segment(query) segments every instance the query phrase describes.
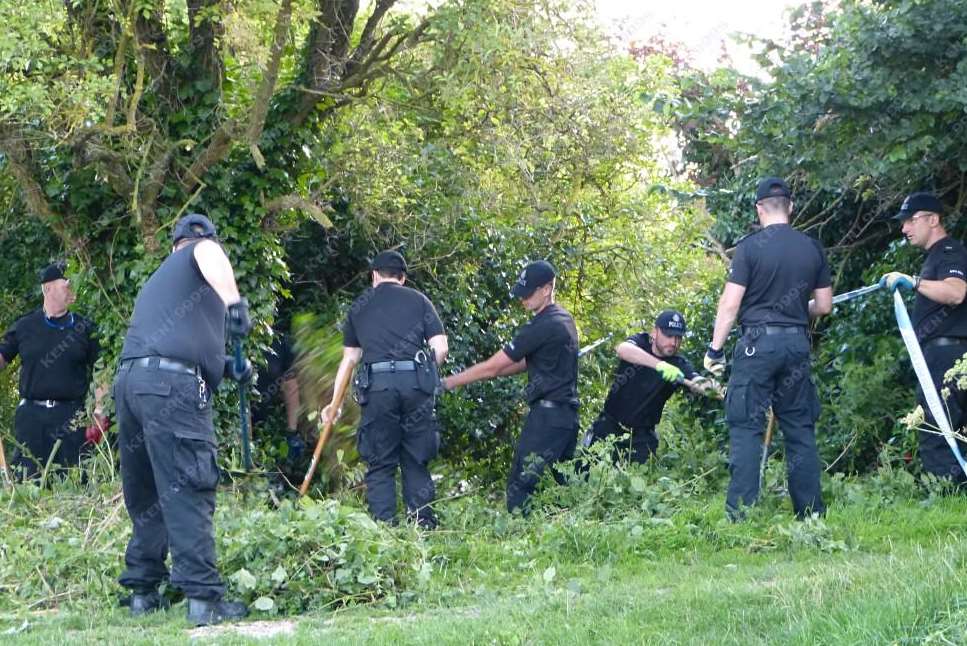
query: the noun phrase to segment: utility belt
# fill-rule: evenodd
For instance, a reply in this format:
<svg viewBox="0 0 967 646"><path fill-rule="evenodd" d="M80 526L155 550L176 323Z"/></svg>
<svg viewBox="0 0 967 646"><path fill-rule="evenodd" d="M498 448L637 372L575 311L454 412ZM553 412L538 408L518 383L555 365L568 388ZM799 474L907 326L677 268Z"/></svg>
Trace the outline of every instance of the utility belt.
<svg viewBox="0 0 967 646"><path fill-rule="evenodd" d="M808 329L804 326L792 325L766 325L742 326L742 335L754 338L764 335L784 335L789 334L802 335L806 335Z"/></svg>
<svg viewBox="0 0 967 646"><path fill-rule="evenodd" d="M29 404L49 409L61 406L76 406L82 404L81 400L40 400L24 398L19 401L18 406Z"/></svg>
<svg viewBox="0 0 967 646"><path fill-rule="evenodd" d="M956 346L967 346L967 338L953 337L942 336L931 338L921 344L923 348L933 347Z"/></svg>
<svg viewBox="0 0 967 646"><path fill-rule="evenodd" d="M120 363L119 372L129 370L133 367L141 367L179 374L193 375L197 381L197 406L199 410L204 410L209 404L212 395L202 374L200 367L180 360L161 356L151 356L124 360Z"/></svg>
<svg viewBox="0 0 967 646"><path fill-rule="evenodd" d="M201 372L199 367L179 360L160 356L141 357L141 358L122 360L119 370L129 369L135 366L160 370L170 372L200 376Z"/></svg>
<svg viewBox="0 0 967 646"><path fill-rule="evenodd" d="M611 424L616 427L620 431L626 433L640 433L643 431L650 431L654 430L654 426L645 426L635 427L621 422L617 419L606 412L602 412L602 416Z"/></svg>
<svg viewBox="0 0 967 646"><path fill-rule="evenodd" d="M579 402L577 399L573 399L566 402L561 402L543 399L539 399L529 403L530 408L567 409L577 410L579 406Z"/></svg>
<svg viewBox="0 0 967 646"><path fill-rule="evenodd" d="M398 374L415 377L416 388L429 395L435 395L443 389L439 374L434 352L431 348L428 352L420 349L415 355L413 360L395 360L376 362L361 365L357 371L353 383L355 400L361 405L365 405L368 401L368 392L372 385L374 375L380 375L379 380Z"/></svg>

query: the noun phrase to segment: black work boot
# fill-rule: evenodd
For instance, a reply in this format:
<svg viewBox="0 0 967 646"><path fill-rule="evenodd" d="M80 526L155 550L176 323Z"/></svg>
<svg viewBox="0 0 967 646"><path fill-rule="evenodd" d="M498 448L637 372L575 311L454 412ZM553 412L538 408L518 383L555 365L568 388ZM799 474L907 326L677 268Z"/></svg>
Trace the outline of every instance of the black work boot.
<svg viewBox="0 0 967 646"><path fill-rule="evenodd" d="M169 602L156 591L141 593L132 593L127 603L131 616L141 616L162 609L167 609Z"/></svg>
<svg viewBox="0 0 967 646"><path fill-rule="evenodd" d="M246 605L240 602L233 602L221 600L208 600L189 598L188 603L187 617L189 622L197 626L202 626L218 624L226 620L234 620L243 618L248 615L248 609Z"/></svg>

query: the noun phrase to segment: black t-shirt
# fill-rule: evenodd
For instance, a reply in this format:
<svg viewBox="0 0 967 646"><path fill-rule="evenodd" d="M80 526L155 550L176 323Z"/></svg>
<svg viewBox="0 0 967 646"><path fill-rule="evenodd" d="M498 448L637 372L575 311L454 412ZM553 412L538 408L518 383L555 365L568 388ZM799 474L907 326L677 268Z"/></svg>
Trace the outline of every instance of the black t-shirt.
<svg viewBox="0 0 967 646"><path fill-rule="evenodd" d="M529 404L541 399L562 403L577 403L577 387L578 337L575 324L571 315L561 307L552 303L535 316L519 330L513 340L502 349L515 363L525 358L529 380L525 395Z"/></svg>
<svg viewBox="0 0 967 646"><path fill-rule="evenodd" d="M957 306L946 306L933 301L917 292L912 320L918 338L921 342L940 336L967 338L967 299ZM967 281L967 250L961 242L947 236L930 247L920 273L922 280L944 280L951 277Z"/></svg>
<svg viewBox="0 0 967 646"><path fill-rule="evenodd" d="M70 312L60 317L48 319L41 308L18 319L6 333L0 346L0 353L9 364L19 353L22 359L19 386L19 393L22 398L41 400L81 400L85 398L90 384L92 369L99 352L99 345L92 320Z"/></svg>
<svg viewBox="0 0 967 646"><path fill-rule="evenodd" d="M396 361L413 360L417 352L423 349L426 340L444 333L443 325L434 307L427 297L419 291L391 282L382 282L374 288L367 289L351 306L343 327L343 346L363 348L362 363L367 364L391 360Z"/></svg>
<svg viewBox="0 0 967 646"><path fill-rule="evenodd" d="M138 295L121 354L121 360L152 356L161 356L200 366L205 381L212 390L217 388L223 377L225 357L225 304L203 277L194 257L195 242L170 254L144 284Z"/></svg>
<svg viewBox="0 0 967 646"><path fill-rule="evenodd" d="M788 224L773 224L745 238L738 244L732 263L728 281L746 287L738 314L739 322L744 326L766 325L809 325L808 302L814 290L831 286L830 272L824 249L818 241L794 229Z"/></svg>
<svg viewBox="0 0 967 646"><path fill-rule="evenodd" d="M619 422L631 428L652 428L658 424L666 401L683 385L666 382L655 369L621 360L615 372L613 383L604 406L605 413ZM677 355L660 359L677 367L682 371L687 379L692 379L698 374L690 363L683 357ZM653 355L650 335L643 332L629 337L626 341Z"/></svg>

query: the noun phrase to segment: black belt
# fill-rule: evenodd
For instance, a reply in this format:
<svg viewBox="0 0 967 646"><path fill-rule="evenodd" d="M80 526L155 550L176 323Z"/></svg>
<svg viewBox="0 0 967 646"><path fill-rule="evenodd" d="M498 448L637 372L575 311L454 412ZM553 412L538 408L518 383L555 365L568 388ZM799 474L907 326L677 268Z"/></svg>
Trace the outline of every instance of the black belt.
<svg viewBox="0 0 967 646"><path fill-rule="evenodd" d="M20 400L19 405L23 405L28 403L46 408L53 408L57 406L68 405L77 405L82 402L79 400L38 400L25 398Z"/></svg>
<svg viewBox="0 0 967 646"><path fill-rule="evenodd" d="M763 334L767 335L784 334L806 334L806 328L802 326L758 325L760 326L753 326L743 327L743 335L747 335L758 336Z"/></svg>
<svg viewBox="0 0 967 646"><path fill-rule="evenodd" d="M395 361L390 361L376 362L367 365L371 373L415 372L417 368L417 364L413 360Z"/></svg>
<svg viewBox="0 0 967 646"><path fill-rule="evenodd" d="M936 337L928 340L923 343L923 347L960 346L967 346L967 339L956 337Z"/></svg>
<svg viewBox="0 0 967 646"><path fill-rule="evenodd" d="M199 375L200 371L197 366L175 359L158 356L151 356L134 359L129 359L121 362L121 368L123 369L135 366L158 369L164 371L185 374Z"/></svg>
<svg viewBox="0 0 967 646"><path fill-rule="evenodd" d="M573 409L577 407L576 402L558 402L544 399L540 399L530 403L530 407L537 407L553 409L558 408L569 408Z"/></svg>

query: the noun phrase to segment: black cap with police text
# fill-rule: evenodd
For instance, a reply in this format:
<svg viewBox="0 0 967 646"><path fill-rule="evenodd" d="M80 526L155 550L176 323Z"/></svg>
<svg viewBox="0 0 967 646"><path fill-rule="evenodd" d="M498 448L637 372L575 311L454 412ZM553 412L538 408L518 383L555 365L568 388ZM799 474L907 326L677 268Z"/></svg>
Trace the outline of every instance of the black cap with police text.
<svg viewBox="0 0 967 646"><path fill-rule="evenodd" d="M370 263L370 270L382 270L397 271L407 273L407 266L404 258L399 252L391 250L386 250L377 254Z"/></svg>
<svg viewBox="0 0 967 646"><path fill-rule="evenodd" d="M517 281L511 290L511 294L514 298L521 299L527 298L533 294L535 290L549 283L555 278L556 274L554 267L548 262L543 260L539 260L528 263L521 273Z"/></svg>
<svg viewBox="0 0 967 646"><path fill-rule="evenodd" d="M207 216L197 213L192 213L186 215L179 219L172 230L172 238L173 244L177 244L182 239L207 238L214 238L218 235L215 226Z"/></svg>
<svg viewBox="0 0 967 646"><path fill-rule="evenodd" d="M772 197L783 197L791 199L791 191L788 185L782 178L776 177L766 177L758 182L756 193L756 202Z"/></svg>
<svg viewBox="0 0 967 646"><path fill-rule="evenodd" d="M908 219L918 212L924 211L943 215L943 206L939 199L933 194L929 192L916 192L907 196L903 203L899 212L892 219L902 221Z"/></svg>
<svg viewBox="0 0 967 646"><path fill-rule="evenodd" d="M684 336L686 332L686 325L684 316L680 312L673 310L665 310L660 313L656 319L655 326L663 333L668 336Z"/></svg>
<svg viewBox="0 0 967 646"><path fill-rule="evenodd" d="M47 266L41 270L39 275L41 284L65 278L66 262L62 261L58 261Z"/></svg>

